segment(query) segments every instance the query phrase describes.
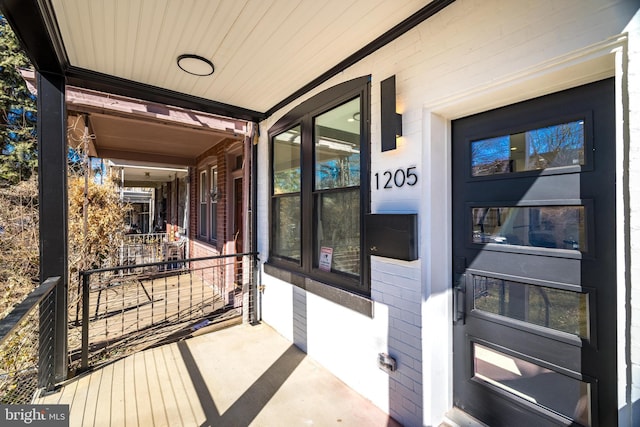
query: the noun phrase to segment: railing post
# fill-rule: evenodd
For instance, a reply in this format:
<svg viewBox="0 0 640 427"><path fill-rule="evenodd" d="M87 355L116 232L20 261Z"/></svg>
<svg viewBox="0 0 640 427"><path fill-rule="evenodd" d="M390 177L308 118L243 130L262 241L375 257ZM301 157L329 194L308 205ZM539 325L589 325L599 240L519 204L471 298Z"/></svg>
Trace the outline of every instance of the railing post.
<svg viewBox="0 0 640 427"><path fill-rule="evenodd" d="M90 275L85 272L81 272L82 280L82 322L81 345L81 370L86 370L88 366L88 357L89 335L89 281Z"/></svg>
<svg viewBox="0 0 640 427"><path fill-rule="evenodd" d="M250 256L249 281L249 291L248 289L249 299L248 309L249 313L249 323L253 325L259 323L258 314L258 286L257 281L258 273L258 257L255 253Z"/></svg>
<svg viewBox="0 0 640 427"><path fill-rule="evenodd" d="M61 280L60 277L47 279L45 283L55 281L55 286L56 290L49 292L39 304L39 326L38 349L38 387L46 392L54 391L55 383L55 341L56 337L55 328L55 323L56 291Z"/></svg>

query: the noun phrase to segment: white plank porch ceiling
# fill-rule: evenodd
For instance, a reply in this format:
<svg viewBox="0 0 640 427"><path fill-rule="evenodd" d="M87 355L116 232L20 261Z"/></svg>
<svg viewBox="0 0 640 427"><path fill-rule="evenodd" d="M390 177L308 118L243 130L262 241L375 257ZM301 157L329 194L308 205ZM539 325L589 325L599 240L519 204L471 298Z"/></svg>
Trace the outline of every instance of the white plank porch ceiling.
<svg viewBox="0 0 640 427"><path fill-rule="evenodd" d="M427 0L106 0L50 0L69 62L73 66L257 111L264 112L293 93L426 5ZM192 76L179 69L176 60L180 54L197 54L212 61L216 69L213 75L205 77Z"/></svg>

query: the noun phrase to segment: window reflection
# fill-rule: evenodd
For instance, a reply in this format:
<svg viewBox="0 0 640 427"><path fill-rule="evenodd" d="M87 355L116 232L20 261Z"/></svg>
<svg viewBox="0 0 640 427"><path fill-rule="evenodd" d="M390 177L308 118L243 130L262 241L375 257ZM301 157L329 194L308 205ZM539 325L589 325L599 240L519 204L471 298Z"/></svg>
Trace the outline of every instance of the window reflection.
<svg viewBox="0 0 640 427"><path fill-rule="evenodd" d="M566 417L584 426L592 426L591 395L591 388L590 384L578 380L516 357L498 351L479 344L474 343L474 378L493 385L521 398L549 409Z"/></svg>
<svg viewBox="0 0 640 427"><path fill-rule="evenodd" d="M274 234L273 251L276 255L300 261L301 246L300 213L300 196L285 196L276 198L273 200L273 220Z"/></svg>
<svg viewBox="0 0 640 427"><path fill-rule="evenodd" d="M321 247L332 248L332 261L331 270L356 275L360 275L360 217L359 194L358 189L340 192L319 194L317 204L317 243L315 260L319 259Z"/></svg>
<svg viewBox="0 0 640 427"><path fill-rule="evenodd" d="M584 165L584 120L570 122L532 130L520 133L473 141L471 143L471 160L472 176L482 176L511 173L577 165Z"/></svg>
<svg viewBox="0 0 640 427"><path fill-rule="evenodd" d="M474 305L475 309L523 321L537 325L572 334L589 339L589 325L588 294L516 282L477 275L473 275Z"/></svg>
<svg viewBox="0 0 640 427"><path fill-rule="evenodd" d="M360 276L360 196L358 187L360 183L360 146L361 132L360 111L360 98L357 97L326 112L314 117L314 190L315 230L314 267L356 276ZM320 257L323 252L331 252L331 266L320 265Z"/></svg>
<svg viewBox="0 0 640 427"><path fill-rule="evenodd" d="M472 241L476 243L490 243L579 250L583 252L587 252L587 243L585 225L585 211L584 206L541 206L537 207L477 207L472 209L473 232Z"/></svg>
<svg viewBox="0 0 640 427"><path fill-rule="evenodd" d="M276 136L273 143L273 193L278 194L299 192L300 190L300 125Z"/></svg>
<svg viewBox="0 0 640 427"><path fill-rule="evenodd" d="M360 99L356 98L349 102L316 117L314 121L315 135L315 189L318 190L358 186L360 182Z"/></svg>

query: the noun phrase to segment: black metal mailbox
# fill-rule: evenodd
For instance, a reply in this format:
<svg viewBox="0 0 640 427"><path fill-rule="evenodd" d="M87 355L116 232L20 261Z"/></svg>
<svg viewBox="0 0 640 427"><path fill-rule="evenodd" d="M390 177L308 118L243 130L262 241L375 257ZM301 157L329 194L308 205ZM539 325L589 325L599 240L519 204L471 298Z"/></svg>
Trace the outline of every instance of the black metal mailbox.
<svg viewBox="0 0 640 427"><path fill-rule="evenodd" d="M366 249L368 254L390 258L411 261L418 259L417 214L367 214L365 217Z"/></svg>

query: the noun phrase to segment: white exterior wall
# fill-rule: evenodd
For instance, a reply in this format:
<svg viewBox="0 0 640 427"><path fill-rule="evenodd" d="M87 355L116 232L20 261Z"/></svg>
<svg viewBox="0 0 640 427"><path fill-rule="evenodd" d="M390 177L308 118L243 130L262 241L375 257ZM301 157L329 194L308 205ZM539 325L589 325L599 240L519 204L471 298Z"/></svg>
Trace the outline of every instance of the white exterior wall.
<svg viewBox="0 0 640 427"><path fill-rule="evenodd" d="M262 273L262 318L349 385L406 425L438 425L451 405L451 361L450 124L450 120L615 75L619 88L618 159L620 179L630 184L618 187L619 319L619 404L622 426L631 423L627 403L640 400L640 303L640 281L631 285L640 270L640 193L633 190L640 187L640 16L637 1L569 0L457 0L454 4L261 123L259 146L259 250L264 261L268 255L269 157L268 129L287 111L318 92L349 79L371 74L371 204L373 213L418 212L420 235L420 259L411 263L373 257L371 263L371 298L374 302L374 318L364 316ZM380 81L396 74L398 112L403 113L403 135L396 150L380 152ZM376 191L374 173L417 166L418 185ZM377 353L388 352L398 360L398 371L388 376L376 366ZM624 340L629 333L631 344Z"/></svg>
<svg viewBox="0 0 640 427"><path fill-rule="evenodd" d="M635 17L626 29L629 35L628 46L628 64L625 57L618 58L617 66L621 81L621 85L627 88L627 92L619 93L618 104L628 105L628 110L622 109L617 113L618 121L617 133L624 136L618 140L619 151L628 152L628 164L619 168L619 181L624 181L628 173L628 185L618 190L619 199L625 200L623 192L628 192L628 204L618 201L618 210L628 209L628 214L621 219L629 228L618 231L619 240L618 252L628 254L624 259L619 256L619 274L627 273L626 281L619 277L618 313L619 325L619 382L621 391L623 384L627 385L626 396L619 396L619 406L631 405L624 414L625 419L636 424L640 423L640 208L640 12L636 12ZM623 363L623 356L630 362L630 368ZM631 342L625 341L623 333L628 334ZM622 289L630 289L623 294Z"/></svg>

